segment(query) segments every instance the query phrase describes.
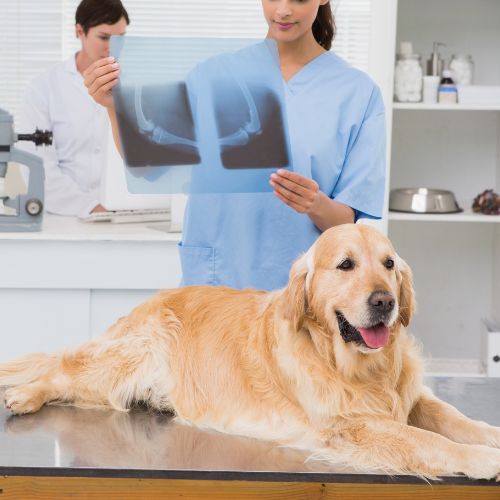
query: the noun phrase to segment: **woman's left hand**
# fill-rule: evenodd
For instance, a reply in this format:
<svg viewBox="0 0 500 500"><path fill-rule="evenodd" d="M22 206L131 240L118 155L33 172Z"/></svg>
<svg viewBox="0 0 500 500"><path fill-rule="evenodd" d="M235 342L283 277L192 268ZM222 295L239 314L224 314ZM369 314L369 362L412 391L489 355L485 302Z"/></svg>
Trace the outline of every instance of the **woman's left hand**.
<svg viewBox="0 0 500 500"><path fill-rule="evenodd" d="M274 189L274 194L286 204L299 213L308 214L314 213L320 204L321 194L318 183L313 180L291 171L281 169L271 175L270 180L270 184Z"/></svg>

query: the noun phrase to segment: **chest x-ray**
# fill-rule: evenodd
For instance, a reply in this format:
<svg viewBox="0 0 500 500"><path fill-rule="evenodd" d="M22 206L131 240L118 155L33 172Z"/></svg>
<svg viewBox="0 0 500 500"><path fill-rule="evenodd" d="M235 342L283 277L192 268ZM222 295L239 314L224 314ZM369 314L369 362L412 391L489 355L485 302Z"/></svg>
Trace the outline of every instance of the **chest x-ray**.
<svg viewBox="0 0 500 500"><path fill-rule="evenodd" d="M259 42L237 39L148 38L128 37L112 37L111 54L119 61L121 70L120 81L113 93L126 167L128 190L135 193L214 193L259 192L271 190L268 182L270 174L278 168L290 168L290 148L286 123L284 90L276 47L272 41Z"/></svg>

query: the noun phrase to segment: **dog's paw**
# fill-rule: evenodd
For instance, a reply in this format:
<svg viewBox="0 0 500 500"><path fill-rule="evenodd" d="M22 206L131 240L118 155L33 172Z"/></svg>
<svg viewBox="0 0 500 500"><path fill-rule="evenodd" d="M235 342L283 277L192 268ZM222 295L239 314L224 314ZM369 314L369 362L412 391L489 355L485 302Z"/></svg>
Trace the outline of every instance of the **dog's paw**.
<svg viewBox="0 0 500 500"><path fill-rule="evenodd" d="M27 385L10 388L6 390L4 394L4 399L5 407L11 411L15 415L31 413L38 411L44 403L44 399L42 395L39 391Z"/></svg>
<svg viewBox="0 0 500 500"><path fill-rule="evenodd" d="M495 479L498 481L500 478L500 450L480 445L473 445L474 451L472 455L469 455L468 463L464 470L458 471L464 473L471 478L476 479Z"/></svg>

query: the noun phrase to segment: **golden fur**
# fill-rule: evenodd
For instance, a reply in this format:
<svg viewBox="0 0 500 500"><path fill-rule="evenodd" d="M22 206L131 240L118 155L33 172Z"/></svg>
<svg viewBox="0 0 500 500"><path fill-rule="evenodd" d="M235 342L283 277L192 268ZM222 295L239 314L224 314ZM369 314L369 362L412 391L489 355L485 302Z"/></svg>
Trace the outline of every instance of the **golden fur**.
<svg viewBox="0 0 500 500"><path fill-rule="evenodd" d="M92 408L105 406L124 411L139 400L156 409L174 411L179 420L229 433L270 440L281 444L312 451L315 457L332 463L342 461L360 469L411 473L430 477L461 472L473 478L493 478L500 474L500 429L469 419L447 404L440 401L422 384L422 359L413 339L405 333L415 307L410 269L397 255L386 237L365 225L344 225L326 231L306 254L294 263L287 288L273 292L198 286L160 292L113 325L102 338L92 340L75 351L56 355L34 354L0 366L0 385L13 386L5 392L6 407L16 414L35 412L45 403L63 403ZM340 311L349 323L360 329L369 319L369 297L376 291L394 297L395 306L387 321L391 335L386 345L373 350L358 342L346 342L341 335L336 313ZM356 264L352 270L338 269L347 257ZM392 269L385 265L388 259L395 261Z"/></svg>

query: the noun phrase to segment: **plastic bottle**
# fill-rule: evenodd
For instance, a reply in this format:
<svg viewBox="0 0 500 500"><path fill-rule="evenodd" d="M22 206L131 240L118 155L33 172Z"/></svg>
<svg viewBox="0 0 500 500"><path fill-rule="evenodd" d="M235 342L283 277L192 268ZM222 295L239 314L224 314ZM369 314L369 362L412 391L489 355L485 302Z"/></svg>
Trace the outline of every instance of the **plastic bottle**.
<svg viewBox="0 0 500 500"><path fill-rule="evenodd" d="M433 46L433 51L430 58L427 62L427 76L437 76L441 77L444 67L444 61L441 57L439 51L439 47L443 47L447 45L443 43L434 41Z"/></svg>
<svg viewBox="0 0 500 500"><path fill-rule="evenodd" d="M438 96L438 100L440 104L458 104L458 92L457 87L452 77L452 72L447 69L443 71L443 76L440 83Z"/></svg>

